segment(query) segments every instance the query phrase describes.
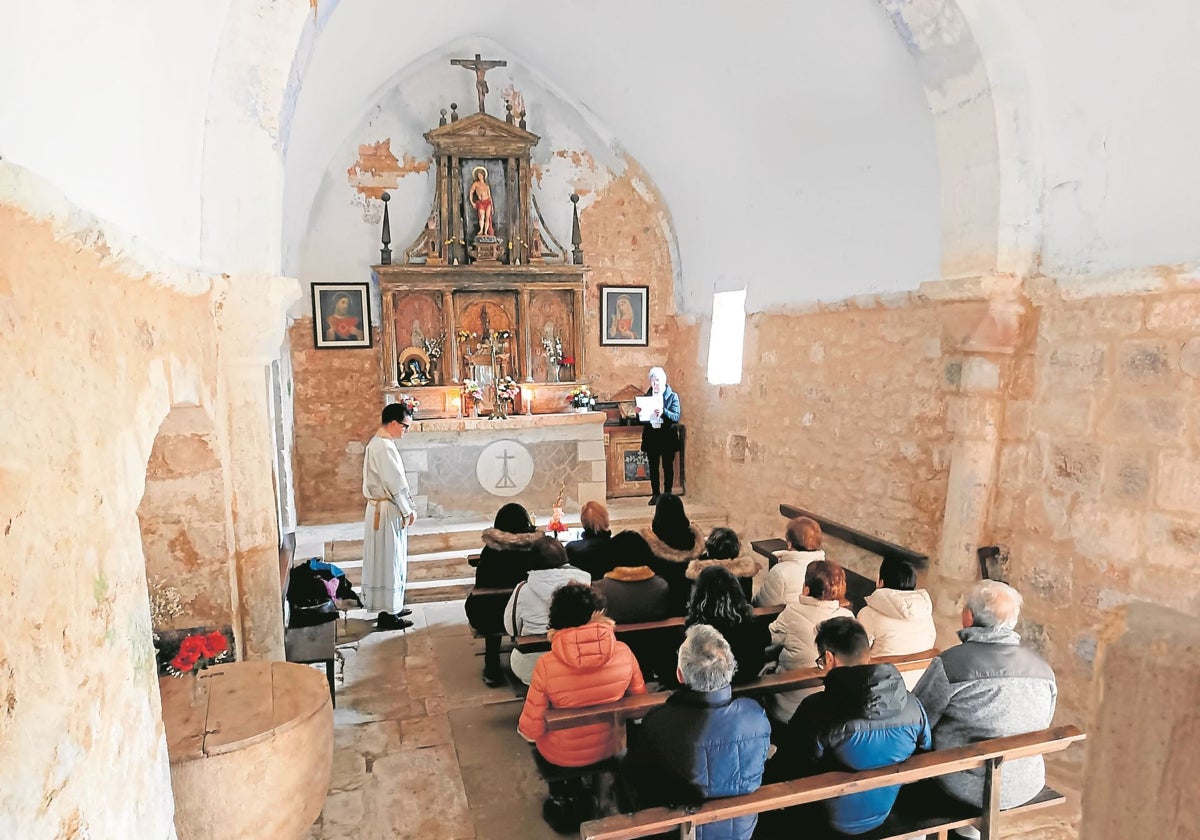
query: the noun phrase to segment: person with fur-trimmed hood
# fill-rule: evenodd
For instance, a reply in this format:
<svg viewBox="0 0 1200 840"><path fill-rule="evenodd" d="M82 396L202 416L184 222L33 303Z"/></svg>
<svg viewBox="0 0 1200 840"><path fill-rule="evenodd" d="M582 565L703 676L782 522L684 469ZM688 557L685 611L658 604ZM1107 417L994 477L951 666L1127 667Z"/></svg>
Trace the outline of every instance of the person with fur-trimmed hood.
<svg viewBox="0 0 1200 840"><path fill-rule="evenodd" d="M759 562L751 556L742 556L742 545L735 531L726 527L715 527L705 541L705 548L700 558L689 563L686 574L693 588L701 572L710 567L719 566L732 574L738 581L747 599L751 598L754 578L759 569Z"/></svg>
<svg viewBox="0 0 1200 840"><path fill-rule="evenodd" d="M670 588L670 599L672 615L683 615L690 593L691 583L686 576L688 564L700 557L704 549L704 537L701 531L692 524L686 514L682 500L678 496L668 493L659 498L651 526L641 532L649 546L652 554L650 566L656 574L666 580Z"/></svg>
<svg viewBox="0 0 1200 840"><path fill-rule="evenodd" d="M604 596L607 605L606 614L619 624L661 620L670 616L669 585L650 567L651 553L646 540L636 531L622 531L611 539L612 555L619 559L619 563L591 585Z"/></svg>
<svg viewBox="0 0 1200 840"><path fill-rule="evenodd" d="M512 588L526 579L535 562L533 546L541 536L526 509L519 504L509 503L500 508L495 518L493 527L485 530L481 536L484 544L476 568L475 589L501 588ZM465 607L469 625L486 639L483 679L490 686L502 685L505 681L500 659L499 640L504 631L503 622L504 602L495 598L478 597L473 594L467 597Z"/></svg>

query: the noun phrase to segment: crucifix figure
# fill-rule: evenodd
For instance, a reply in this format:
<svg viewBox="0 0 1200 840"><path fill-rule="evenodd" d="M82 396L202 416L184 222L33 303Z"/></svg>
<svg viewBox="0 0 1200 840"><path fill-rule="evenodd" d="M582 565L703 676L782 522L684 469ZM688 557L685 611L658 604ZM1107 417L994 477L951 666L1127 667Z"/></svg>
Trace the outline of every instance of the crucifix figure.
<svg viewBox="0 0 1200 840"><path fill-rule="evenodd" d="M486 113L485 102L485 97L489 90L485 77L487 71L496 67L502 67L507 65L507 61L493 60L482 60L480 53L475 55L474 59L453 59L449 62L454 66L460 66L475 72L476 76L476 86L480 113Z"/></svg>

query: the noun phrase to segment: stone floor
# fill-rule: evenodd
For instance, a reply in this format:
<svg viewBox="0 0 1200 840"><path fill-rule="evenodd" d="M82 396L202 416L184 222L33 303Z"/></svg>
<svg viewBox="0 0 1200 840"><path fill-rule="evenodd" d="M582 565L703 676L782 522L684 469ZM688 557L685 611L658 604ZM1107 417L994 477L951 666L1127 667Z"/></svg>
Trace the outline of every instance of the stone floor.
<svg viewBox="0 0 1200 840"><path fill-rule="evenodd" d="M539 817L544 788L536 772L528 745L515 731L521 706L508 689L487 689L480 679L482 644L471 638L460 601L413 605L414 628L399 632L374 632L368 613L354 612L337 624L342 653L335 718L335 748L332 779L324 810L305 840L540 840L558 837ZM1073 806L1038 813L1005 827L1004 836L1064 840L1077 838L1078 795L1072 795Z"/></svg>

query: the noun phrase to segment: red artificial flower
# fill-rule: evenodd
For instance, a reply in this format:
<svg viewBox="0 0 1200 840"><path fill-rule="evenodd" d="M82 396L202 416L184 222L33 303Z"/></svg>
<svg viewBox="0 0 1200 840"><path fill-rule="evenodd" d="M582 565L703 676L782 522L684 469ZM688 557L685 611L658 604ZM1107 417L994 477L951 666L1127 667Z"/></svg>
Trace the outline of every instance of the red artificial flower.
<svg viewBox="0 0 1200 840"><path fill-rule="evenodd" d="M574 365L575 361L573 356L567 356L563 358L562 363L564 365Z"/></svg>
<svg viewBox="0 0 1200 840"><path fill-rule="evenodd" d="M180 654L187 654L196 658L205 655L206 645L203 636L199 635L190 635L181 642L179 650Z"/></svg>
<svg viewBox="0 0 1200 840"><path fill-rule="evenodd" d="M198 654L191 652L185 652L181 650L171 662L172 667L181 672L188 672L192 670L199 658Z"/></svg>
<svg viewBox="0 0 1200 840"><path fill-rule="evenodd" d="M213 631L202 638L204 648L203 655L207 658L214 658L227 651L228 647L227 641L224 635L219 631Z"/></svg>

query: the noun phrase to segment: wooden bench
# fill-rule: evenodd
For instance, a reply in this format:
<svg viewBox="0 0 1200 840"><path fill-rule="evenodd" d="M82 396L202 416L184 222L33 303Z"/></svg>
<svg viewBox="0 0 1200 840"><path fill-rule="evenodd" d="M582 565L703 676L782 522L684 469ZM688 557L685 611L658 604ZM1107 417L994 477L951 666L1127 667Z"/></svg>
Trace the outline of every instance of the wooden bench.
<svg viewBox="0 0 1200 840"><path fill-rule="evenodd" d="M950 830L970 826L978 828L984 840L998 839L1000 814L1015 814L1064 802L1066 797L1047 787L1028 804L1000 812L1001 769L1002 762L1061 751L1086 737L1079 728L1067 725L1021 735L986 740L968 746L918 754L901 763L880 769L856 772L834 772L762 786L752 794L711 800L702 804L673 808L657 807L583 823L580 834L584 840L627 840L674 830L685 840L694 839L697 826L732 818L827 800L850 793L857 793L899 784L903 785L982 767L984 771L983 809L959 804L950 799L930 805L902 795L889 819L877 829L855 836L864 840L900 840L933 834L946 839ZM822 836L805 828L805 837ZM797 835L793 826L788 836Z"/></svg>
<svg viewBox="0 0 1200 840"><path fill-rule="evenodd" d="M555 731L599 723L611 724L616 752L624 751L626 744L625 721L640 719L653 709L663 705L673 692L665 691L626 697L611 703L575 708L549 708L544 715L547 731ZM822 685L827 672L813 667L769 674L745 683L734 685L731 690L734 697L748 696L757 697L805 688L814 688ZM925 669L940 652L935 648L915 654L872 658L872 662L878 664L894 664L901 672Z"/></svg>
<svg viewBox="0 0 1200 840"><path fill-rule="evenodd" d="M641 633L678 629L683 629L687 617L678 616L656 621L618 624L614 629L618 638ZM545 634L539 635L528 635L516 637L515 648L523 653L546 651L550 650L550 642ZM783 606L753 608L756 620L771 621L782 612Z"/></svg>

